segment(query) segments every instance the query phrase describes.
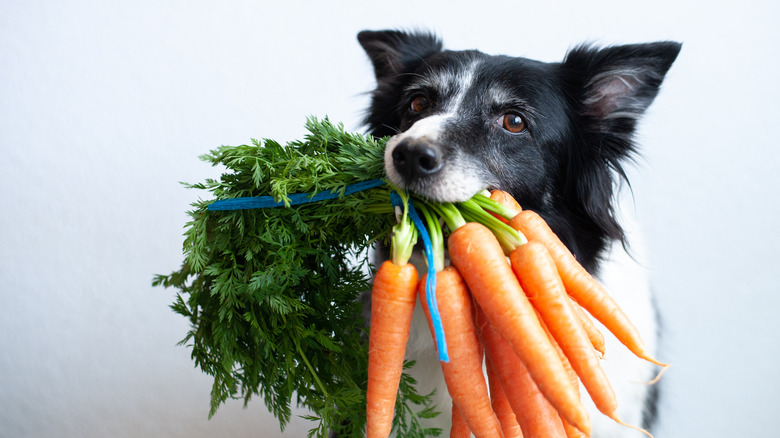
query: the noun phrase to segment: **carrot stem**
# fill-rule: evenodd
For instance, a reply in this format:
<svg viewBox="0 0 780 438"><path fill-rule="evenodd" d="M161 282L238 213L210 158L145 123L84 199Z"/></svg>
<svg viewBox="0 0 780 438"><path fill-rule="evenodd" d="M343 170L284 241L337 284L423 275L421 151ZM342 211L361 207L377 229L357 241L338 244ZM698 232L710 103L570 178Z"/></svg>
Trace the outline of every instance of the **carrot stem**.
<svg viewBox="0 0 780 438"><path fill-rule="evenodd" d="M477 193L472 199L478 206L487 211L495 213L507 220L511 220L517 213L517 211L490 198L489 193L487 196L482 193Z"/></svg>
<svg viewBox="0 0 780 438"><path fill-rule="evenodd" d="M452 203L430 203L429 205L441 216L450 232L454 232L454 231L467 223L460 211Z"/></svg>
<svg viewBox="0 0 780 438"><path fill-rule="evenodd" d="M326 399L330 398L327 391L326 391L325 387L319 378L317 373L302 350L298 342L294 341L295 348L303 361L305 365L311 374L319 390L322 392Z"/></svg>
<svg viewBox="0 0 780 438"><path fill-rule="evenodd" d="M431 244L434 268L436 272L438 272L444 269L445 252L443 234L438 218L432 210L424 203L415 203L415 207L421 212L424 219L424 222L427 228Z"/></svg>
<svg viewBox="0 0 780 438"><path fill-rule="evenodd" d="M457 204L463 215L469 222L478 222L484 225L491 230L498 240L503 250L506 255L519 246L527 242L527 240L523 234L508 225L489 213L472 198L471 199Z"/></svg>
<svg viewBox="0 0 780 438"><path fill-rule="evenodd" d="M408 217L409 205L409 199L407 193L392 191L391 198L395 209L401 209L402 211L397 224L393 227L393 231L391 239L391 254L392 260L395 264L400 266L406 264L412 255L413 249L418 237L417 232L412 222Z"/></svg>

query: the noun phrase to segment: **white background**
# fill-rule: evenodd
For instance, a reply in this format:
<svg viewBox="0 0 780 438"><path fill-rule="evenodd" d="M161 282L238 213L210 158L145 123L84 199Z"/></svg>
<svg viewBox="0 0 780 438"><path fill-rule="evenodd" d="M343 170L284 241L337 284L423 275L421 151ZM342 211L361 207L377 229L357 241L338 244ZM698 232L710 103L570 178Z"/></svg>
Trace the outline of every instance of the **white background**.
<svg viewBox="0 0 780 438"><path fill-rule="evenodd" d="M183 189L179 181L196 182L219 174L196 157L221 144L240 144L261 136L285 141L301 137L306 115L328 116L356 131L373 83L371 67L354 38L358 30L394 27L431 29L443 36L446 46L558 61L569 47L586 40L606 44L671 39L685 43L638 134L645 155L632 174L636 211L648 241L648 261L664 322L662 358L676 365L665 377L658 437L756 437L777 434L780 294L779 208L778 65L780 2L520 2L271 2L47 1L0 1L0 437L282 437L261 401L230 403L207 421L210 379L192 366L187 348L175 346L187 331L187 322L168 308L175 291L151 287L152 276L179 268L185 212L200 193ZM284 436L304 436L308 424L288 427Z"/></svg>

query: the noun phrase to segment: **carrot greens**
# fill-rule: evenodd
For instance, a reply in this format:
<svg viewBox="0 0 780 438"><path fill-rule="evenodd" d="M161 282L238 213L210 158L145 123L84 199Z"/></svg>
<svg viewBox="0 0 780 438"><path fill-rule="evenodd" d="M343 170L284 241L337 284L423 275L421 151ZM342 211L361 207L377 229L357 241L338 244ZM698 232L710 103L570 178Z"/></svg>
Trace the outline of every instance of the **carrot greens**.
<svg viewBox="0 0 780 438"><path fill-rule="evenodd" d="M371 289L370 280L374 272L367 250L377 240L387 241L395 221L391 211L387 185L323 201L293 205L289 202L294 193L342 195L352 183L383 178L382 159L385 140L346 132L343 126L312 118L306 122L308 133L303 140L282 144L272 140L252 140L250 145L222 146L201 157L204 161L226 169L221 177L185 186L207 193L208 200L193 202L185 228L183 248L185 259L180 269L168 275L156 275L153 285L178 289L171 309L189 320L190 328L180 344L189 347L195 365L212 378L210 417L227 399L243 399L245 404L258 395L284 428L292 418L293 405L311 409L314 426L309 436L325 437L330 429L342 436L362 436L365 423L367 356L366 329L359 297ZM287 206L275 208L210 211L211 201L268 195ZM430 397L417 393L412 380L405 378L398 398L407 404L405 412L433 416ZM429 434L415 418L397 423L405 437Z"/></svg>

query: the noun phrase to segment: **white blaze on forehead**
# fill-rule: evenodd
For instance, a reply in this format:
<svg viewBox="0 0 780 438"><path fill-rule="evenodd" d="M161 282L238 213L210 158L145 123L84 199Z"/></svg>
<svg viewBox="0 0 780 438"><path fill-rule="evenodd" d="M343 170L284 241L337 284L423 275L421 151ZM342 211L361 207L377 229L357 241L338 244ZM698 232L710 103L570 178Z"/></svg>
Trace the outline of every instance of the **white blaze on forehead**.
<svg viewBox="0 0 780 438"><path fill-rule="evenodd" d="M446 114L437 114L421 119L414 123L411 128L397 136L401 138L424 138L433 141L437 141L442 131L444 123L448 117Z"/></svg>
<svg viewBox="0 0 780 438"><path fill-rule="evenodd" d="M445 113L452 115L456 114L461 108L464 98L467 93L472 87L475 77L475 72L481 61L475 60L466 67L455 71L449 70L442 72L441 76L435 79L443 89L449 91L448 96L448 100L442 103Z"/></svg>
<svg viewBox="0 0 780 438"><path fill-rule="evenodd" d="M475 72L482 61L474 59L471 63L461 68L452 68L425 74L412 84L406 91L411 92L422 88L435 90L437 95L443 97L444 101L438 102L443 113L451 115L457 113L461 107L465 96L472 87L476 77Z"/></svg>
<svg viewBox="0 0 780 438"><path fill-rule="evenodd" d="M496 105L496 104L500 105L515 100L510 92L506 89L499 86L495 85L490 87L487 91L486 96L485 103L489 105L491 104Z"/></svg>

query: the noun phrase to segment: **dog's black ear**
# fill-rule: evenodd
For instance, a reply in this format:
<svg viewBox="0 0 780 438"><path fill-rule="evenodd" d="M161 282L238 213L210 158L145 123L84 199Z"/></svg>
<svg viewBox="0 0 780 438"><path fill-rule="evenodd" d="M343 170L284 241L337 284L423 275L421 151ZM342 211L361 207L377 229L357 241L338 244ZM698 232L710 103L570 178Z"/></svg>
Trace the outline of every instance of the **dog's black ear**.
<svg viewBox="0 0 780 438"><path fill-rule="evenodd" d="M359 42L373 63L376 77L379 83L383 83L402 73L419 65L425 58L442 50L442 42L434 34L423 32L410 33L392 30L383 31L361 31L357 37Z"/></svg>
<svg viewBox="0 0 780 438"><path fill-rule="evenodd" d="M579 99L584 113L595 121L597 129L605 134L631 134L636 122L655 98L665 75L680 52L681 44L674 42L657 42L653 43L617 46L600 49L589 46L580 46L569 52L563 63L564 71L570 82L574 83L579 90Z"/></svg>
<svg viewBox="0 0 780 438"><path fill-rule="evenodd" d="M614 179L613 172L625 179L625 172L621 163L635 152L633 137L637 122L655 98L666 74L679 53L682 45L673 41L619 46L600 49L587 45L578 47L569 52L562 64L562 77L579 115L578 131L577 136L586 142L572 149L564 170L567 176L564 192L567 197L584 210L577 213L582 218L586 218L596 229L590 234L621 240L625 237L616 218L612 204Z"/></svg>

